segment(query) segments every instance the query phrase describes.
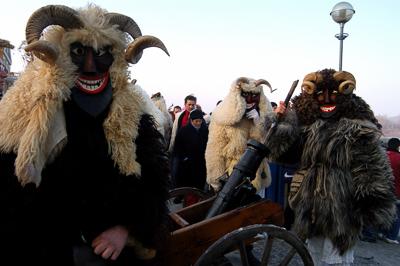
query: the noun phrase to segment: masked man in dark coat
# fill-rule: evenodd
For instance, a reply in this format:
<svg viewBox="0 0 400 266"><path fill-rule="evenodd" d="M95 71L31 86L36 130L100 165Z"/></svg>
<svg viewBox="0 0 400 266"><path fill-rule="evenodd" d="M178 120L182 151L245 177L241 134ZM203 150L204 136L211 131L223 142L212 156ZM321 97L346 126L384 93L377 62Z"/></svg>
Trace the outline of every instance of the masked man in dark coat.
<svg viewBox="0 0 400 266"><path fill-rule="evenodd" d="M138 25L130 18L121 14L110 13L94 5L77 10L64 6L49 5L42 8L32 14L26 27L27 51L33 52L34 58L0 103L0 207L1 214L0 229L1 240L0 257L10 265L139 265L145 260L153 258L162 239L166 209L169 173L165 143L162 136L157 130L153 117L145 108L146 104L134 84L129 81L128 63L139 62L144 48L158 47L167 52L163 43L155 37L142 35Z"/></svg>

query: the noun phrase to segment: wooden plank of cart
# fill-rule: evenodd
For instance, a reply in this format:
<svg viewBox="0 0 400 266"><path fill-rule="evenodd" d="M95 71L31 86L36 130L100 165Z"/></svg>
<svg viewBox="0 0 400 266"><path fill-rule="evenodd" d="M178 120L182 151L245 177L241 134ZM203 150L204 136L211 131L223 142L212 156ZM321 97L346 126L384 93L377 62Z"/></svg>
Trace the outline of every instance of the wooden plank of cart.
<svg viewBox="0 0 400 266"><path fill-rule="evenodd" d="M190 206L181 209L175 212L171 212L169 216L171 233L163 250L160 250L157 256L157 260L154 265L167 265L176 266L193 265L209 246L226 234L231 232L236 229L254 224L272 224L280 226L283 225L283 211L281 206L268 200L262 200L258 202L226 212L208 219L204 219L207 212L216 198L214 197L208 199Z"/></svg>

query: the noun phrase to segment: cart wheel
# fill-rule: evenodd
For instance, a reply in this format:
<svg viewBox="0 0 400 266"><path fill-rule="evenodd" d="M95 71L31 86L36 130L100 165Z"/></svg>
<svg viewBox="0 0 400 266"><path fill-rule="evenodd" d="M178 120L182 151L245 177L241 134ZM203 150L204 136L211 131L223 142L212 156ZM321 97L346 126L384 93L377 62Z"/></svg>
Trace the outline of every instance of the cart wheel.
<svg viewBox="0 0 400 266"><path fill-rule="evenodd" d="M196 196L200 199L200 201L204 200L212 196L212 194L204 191L197 188L191 187L179 187L181 188L176 188L169 191L169 195L168 197L167 204L168 208L172 211L175 211L183 207L185 207L183 203L183 199L186 195L190 194L194 194Z"/></svg>
<svg viewBox="0 0 400 266"><path fill-rule="evenodd" d="M257 224L237 229L223 236L209 247L200 257L195 264L195 266L203 266L218 265L218 261L223 257L231 261L232 265L242 265L246 266L259 265L290 265L297 265L314 266L313 261L304 243L293 233L284 228L273 225L265 225Z"/></svg>

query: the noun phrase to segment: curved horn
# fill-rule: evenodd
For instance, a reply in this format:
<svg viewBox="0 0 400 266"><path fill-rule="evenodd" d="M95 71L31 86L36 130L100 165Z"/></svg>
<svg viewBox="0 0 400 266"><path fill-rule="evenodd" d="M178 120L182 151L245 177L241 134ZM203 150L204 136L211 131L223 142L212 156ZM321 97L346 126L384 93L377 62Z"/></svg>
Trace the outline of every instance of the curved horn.
<svg viewBox="0 0 400 266"><path fill-rule="evenodd" d="M317 80L317 74L314 72L308 74L304 77L303 82L301 86L302 90L308 94L313 94L316 88L316 84L315 83Z"/></svg>
<svg viewBox="0 0 400 266"><path fill-rule="evenodd" d="M125 59L129 62L133 64L136 64L140 59L142 55L143 50L147 48L153 47L157 47L164 51L169 57L169 55L168 50L161 40L153 36L149 36L148 35L144 36L140 36L136 38L133 42L129 44L126 50L125 57Z"/></svg>
<svg viewBox="0 0 400 266"><path fill-rule="evenodd" d="M255 85L256 87L263 84L269 87L272 94L273 90L270 84L267 80L263 79L258 79L255 83Z"/></svg>
<svg viewBox="0 0 400 266"><path fill-rule="evenodd" d="M335 80L341 82L338 89L339 93L345 94L347 95L351 93L352 93L356 86L356 81L354 77L351 73L344 71L335 72L333 76Z"/></svg>
<svg viewBox="0 0 400 266"><path fill-rule="evenodd" d="M154 99L152 98L157 98L161 97L161 93L159 92L158 92L154 94L149 98Z"/></svg>
<svg viewBox="0 0 400 266"><path fill-rule="evenodd" d="M139 27L135 21L131 18L127 16L117 13L108 13L105 15L111 25L118 25L120 30L124 32L126 32L131 35L131 37L135 39L142 35L141 31Z"/></svg>
<svg viewBox="0 0 400 266"><path fill-rule="evenodd" d="M54 64L54 63L57 59L59 52L58 48L53 44L45 41L40 40L35 42L24 48L28 52L34 52L37 57L42 60L50 64Z"/></svg>
<svg viewBox="0 0 400 266"><path fill-rule="evenodd" d="M236 80L236 85L240 86L242 82L243 83L247 83L247 84L249 83L249 79L245 77L241 77Z"/></svg>
<svg viewBox="0 0 400 266"><path fill-rule="evenodd" d="M7 40L0 39L0 47L3 48L7 48L12 49L15 47Z"/></svg>
<svg viewBox="0 0 400 266"><path fill-rule="evenodd" d="M30 45L39 40L43 30L48 26L53 25L57 25L61 26L66 29L82 28L83 24L78 15L77 11L66 6L60 5L49 5L41 8L35 11L30 17L27 23L26 28L26 40L28 45L25 50L33 52L36 56L45 61L48 59L55 61L58 56L58 50L52 51L54 47L50 43L46 41L39 45ZM44 55L48 53L50 55ZM37 51L36 49L41 49ZM48 45L48 47L44 46Z"/></svg>

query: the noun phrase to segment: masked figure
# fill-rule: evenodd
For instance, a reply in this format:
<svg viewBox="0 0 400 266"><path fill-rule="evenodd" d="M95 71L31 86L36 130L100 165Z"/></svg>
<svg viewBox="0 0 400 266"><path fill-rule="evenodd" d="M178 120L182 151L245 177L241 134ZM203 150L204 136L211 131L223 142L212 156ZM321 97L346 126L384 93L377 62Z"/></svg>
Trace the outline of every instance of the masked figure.
<svg viewBox="0 0 400 266"><path fill-rule="evenodd" d="M2 214L0 233L2 237L1 258L16 265L72 265L97 260L100 266L116 260L113 265L138 265L140 260L153 258L162 234L163 223L166 212L167 183L169 172L163 136L157 131L153 118L146 110L135 85L129 82L128 63L136 63L141 59L143 48L158 47L168 53L163 43L155 37L142 35L138 25L129 17L115 13L110 13L94 5L76 10L63 6L50 5L39 9L29 18L26 29L27 50L36 55L0 103L0 206ZM85 260L86 255L92 257Z"/></svg>
<svg viewBox="0 0 400 266"><path fill-rule="evenodd" d="M221 103L217 105L211 116L211 121L209 127L209 136L206 151L207 181L217 192L221 187L220 178L226 174L229 176L232 172L233 168L237 163L247 147L247 141L253 139L262 142L265 134L265 123L267 115L273 111L269 101L263 92L262 85L272 86L265 80L256 80L243 77L236 80L232 85L229 93ZM266 158L260 166L257 172L256 177L252 182L254 188L258 191L270 184L271 180L269 169Z"/></svg>
<svg viewBox="0 0 400 266"><path fill-rule="evenodd" d="M163 126L164 130L163 134L166 142L167 148L169 145L173 123L172 118L169 112L168 112L165 100L163 96L159 91L158 93L152 94L151 99L160 112L160 118L161 116L160 122Z"/></svg>
<svg viewBox="0 0 400 266"><path fill-rule="evenodd" d="M336 264L347 265L353 262L353 248L364 226L389 226L395 212L391 170L383 150L380 145L381 127L367 103L353 93L357 83L354 76L349 72L326 69L305 76L302 86L302 93L292 99L292 109L287 113L287 117L298 117L291 120L285 119L278 125L278 133L286 132L288 138L284 141L274 141L272 137L268 143L280 143L286 149L291 146L286 157L300 163L293 180L289 197L290 203L295 212L294 230L301 236L308 239L309 249L316 265Z"/></svg>

